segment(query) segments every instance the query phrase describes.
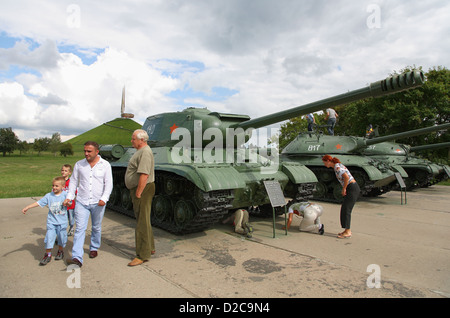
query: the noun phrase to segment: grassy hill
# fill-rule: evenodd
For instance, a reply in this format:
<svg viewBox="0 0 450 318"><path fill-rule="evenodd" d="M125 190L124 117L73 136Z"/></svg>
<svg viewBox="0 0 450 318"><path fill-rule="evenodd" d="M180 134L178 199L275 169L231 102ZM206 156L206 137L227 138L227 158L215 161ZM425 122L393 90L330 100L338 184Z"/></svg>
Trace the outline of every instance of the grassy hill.
<svg viewBox="0 0 450 318"><path fill-rule="evenodd" d="M131 119L125 118L117 118L113 120L105 123L65 142L66 143L71 143L74 151L78 152L83 150L83 146L85 142L90 140L95 141L99 144L120 144L126 146L131 146L131 136L133 131L142 127L142 125L138 123Z"/></svg>

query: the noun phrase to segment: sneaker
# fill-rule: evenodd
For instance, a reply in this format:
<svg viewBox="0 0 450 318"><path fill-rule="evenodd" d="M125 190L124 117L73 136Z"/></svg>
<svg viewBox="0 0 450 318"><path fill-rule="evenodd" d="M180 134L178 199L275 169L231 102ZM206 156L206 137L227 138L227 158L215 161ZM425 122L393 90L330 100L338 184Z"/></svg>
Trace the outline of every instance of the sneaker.
<svg viewBox="0 0 450 318"><path fill-rule="evenodd" d="M64 257L64 252L62 250L58 250L56 257L55 255L55 260L62 260Z"/></svg>
<svg viewBox="0 0 450 318"><path fill-rule="evenodd" d="M324 234L324 224L322 224L321 228L319 230L319 234L322 235Z"/></svg>
<svg viewBox="0 0 450 318"><path fill-rule="evenodd" d="M74 264L80 267L80 268L82 267L82 263L76 258L72 258L74 259L67 259L66 262L67 265L71 265Z"/></svg>
<svg viewBox="0 0 450 318"><path fill-rule="evenodd" d="M49 254L47 253L46 252L43 258L40 262L39 265L43 266L47 264L51 261L51 256L47 255Z"/></svg>

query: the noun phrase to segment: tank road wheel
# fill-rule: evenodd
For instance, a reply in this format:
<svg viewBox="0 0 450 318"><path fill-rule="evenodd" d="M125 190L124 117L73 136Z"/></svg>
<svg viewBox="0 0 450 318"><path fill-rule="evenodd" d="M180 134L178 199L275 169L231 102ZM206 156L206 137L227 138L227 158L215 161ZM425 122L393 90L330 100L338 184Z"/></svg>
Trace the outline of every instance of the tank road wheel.
<svg viewBox="0 0 450 318"><path fill-rule="evenodd" d="M331 181L335 180L335 175L332 169L324 170L326 169L321 169L320 174L318 177L319 180L325 183L331 182Z"/></svg>
<svg viewBox="0 0 450 318"><path fill-rule="evenodd" d="M322 182L318 182L316 185L316 190L314 194L313 198L325 198L327 194L328 190L326 184Z"/></svg>
<svg viewBox="0 0 450 318"><path fill-rule="evenodd" d="M120 189L120 185L116 184L115 184L112 191L109 199L108 202L109 203L112 205L118 205L120 202L121 193Z"/></svg>
<svg viewBox="0 0 450 318"><path fill-rule="evenodd" d="M364 189L366 186L366 175L360 172L354 171L352 174L355 180L360 188L360 189Z"/></svg>
<svg viewBox="0 0 450 318"><path fill-rule="evenodd" d="M152 221L154 221L156 225L157 224L162 223L171 219L172 209L172 205L171 201L169 197L165 195L157 195L153 198L152 205Z"/></svg>
<svg viewBox="0 0 450 318"><path fill-rule="evenodd" d="M121 201L120 203L123 209L128 210L132 210L133 207L132 202L130 195L130 189L129 191L126 187L122 187L120 190L121 194Z"/></svg>
<svg viewBox="0 0 450 318"><path fill-rule="evenodd" d="M193 195L193 199L196 205L199 209L201 209L206 205L206 201L205 197L207 196L207 193L196 187L195 187Z"/></svg>
<svg viewBox="0 0 450 318"><path fill-rule="evenodd" d="M175 194L176 192L177 194L178 187L177 180L173 179L169 177L165 177L167 178L164 178L164 192L168 195L170 196Z"/></svg>
<svg viewBox="0 0 450 318"><path fill-rule="evenodd" d="M174 219L175 223L179 229L180 229L184 228L186 224L190 222L193 218L195 213L195 208L193 203L189 201L184 200L181 200L177 201L174 207Z"/></svg>
<svg viewBox="0 0 450 318"><path fill-rule="evenodd" d="M335 183L333 186L333 195L335 200L339 203L343 202L342 190L342 186L338 183Z"/></svg>

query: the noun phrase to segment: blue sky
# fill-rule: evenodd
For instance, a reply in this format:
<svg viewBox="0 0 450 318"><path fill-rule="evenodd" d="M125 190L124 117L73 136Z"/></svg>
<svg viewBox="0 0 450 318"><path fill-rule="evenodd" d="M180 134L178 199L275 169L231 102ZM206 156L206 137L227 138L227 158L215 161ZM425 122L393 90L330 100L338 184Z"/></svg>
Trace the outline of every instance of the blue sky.
<svg viewBox="0 0 450 318"><path fill-rule="evenodd" d="M112 0L107 3L86 1L44 1L17 0L0 3L0 127L12 127L20 139L29 141L58 132L66 139L120 116L121 90L126 86L126 111L135 114L136 122L143 123L148 116L169 111L179 111L190 106L205 107L216 112L244 114L254 118L363 87L370 82L385 78L394 71L413 65L422 66L425 71L436 66L450 67L450 42L445 40L450 32L450 1L410 1L390 0L352 1L260 0L124 1Z"/></svg>

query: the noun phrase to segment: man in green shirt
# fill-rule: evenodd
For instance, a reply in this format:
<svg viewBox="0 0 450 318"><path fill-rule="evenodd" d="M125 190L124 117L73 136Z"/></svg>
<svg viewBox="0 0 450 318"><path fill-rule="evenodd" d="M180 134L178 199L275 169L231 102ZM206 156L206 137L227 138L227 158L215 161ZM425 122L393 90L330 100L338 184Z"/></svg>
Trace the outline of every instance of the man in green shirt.
<svg viewBox="0 0 450 318"><path fill-rule="evenodd" d="M147 142L149 137L146 131L139 129L134 131L131 141L132 144L137 150L130 160L125 175L125 185L130 191L130 195L133 203L133 207L137 222L135 233L136 257L127 266L134 266L139 265L150 259L151 255L155 253L154 239L150 219L152 199L155 193L154 174L154 159L152 151Z"/></svg>

